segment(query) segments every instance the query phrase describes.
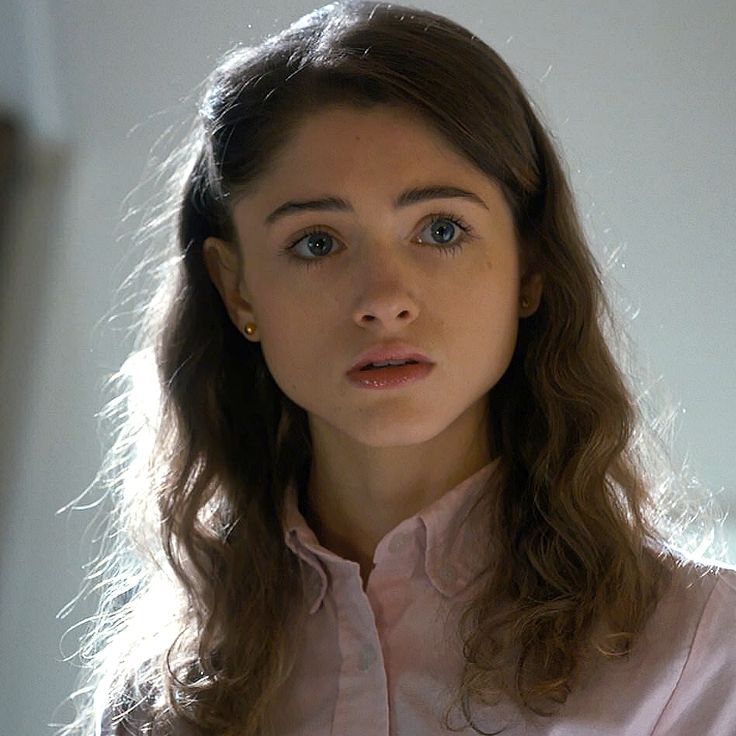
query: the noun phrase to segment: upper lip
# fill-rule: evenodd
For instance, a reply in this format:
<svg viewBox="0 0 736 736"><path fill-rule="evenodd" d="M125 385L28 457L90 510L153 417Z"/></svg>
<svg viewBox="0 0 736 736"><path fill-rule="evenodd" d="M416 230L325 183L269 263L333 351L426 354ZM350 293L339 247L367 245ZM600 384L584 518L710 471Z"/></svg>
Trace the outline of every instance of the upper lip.
<svg viewBox="0 0 736 736"><path fill-rule="evenodd" d="M372 347L359 355L352 367L348 370L359 370L371 363L391 361L392 360L411 360L419 362L432 363L429 358L416 348L405 343L392 342L379 344Z"/></svg>

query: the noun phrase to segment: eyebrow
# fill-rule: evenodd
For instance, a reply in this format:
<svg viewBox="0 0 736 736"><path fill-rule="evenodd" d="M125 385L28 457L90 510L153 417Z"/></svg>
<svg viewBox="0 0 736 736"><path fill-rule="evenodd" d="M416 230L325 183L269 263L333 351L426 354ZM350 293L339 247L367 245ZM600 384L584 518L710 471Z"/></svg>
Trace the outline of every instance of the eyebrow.
<svg viewBox="0 0 736 736"><path fill-rule="evenodd" d="M435 199L460 198L468 200L488 209L484 201L475 193L453 186L437 185L410 189L400 194L394 201L394 209L404 207L421 202ZM305 211L338 211L343 212L354 211L349 201L335 196L327 196L316 199L297 201L288 201L273 210L264 220L264 224L270 226L277 220L283 217Z"/></svg>

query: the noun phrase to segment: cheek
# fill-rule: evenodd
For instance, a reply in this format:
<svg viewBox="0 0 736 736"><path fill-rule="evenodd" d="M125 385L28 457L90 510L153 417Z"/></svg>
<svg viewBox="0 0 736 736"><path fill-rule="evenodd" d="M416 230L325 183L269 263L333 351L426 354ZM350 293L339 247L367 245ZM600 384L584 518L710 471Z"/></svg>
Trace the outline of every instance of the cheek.
<svg viewBox="0 0 736 736"><path fill-rule="evenodd" d="M286 386L281 385L281 381L292 382L294 377L314 372L315 365L307 365L309 357L315 352L315 341L324 330L320 323L319 310L309 298L309 294L305 294L303 298L296 295L292 289L275 287L262 289L256 304L261 329L261 348L270 371L284 391Z"/></svg>
<svg viewBox="0 0 736 736"><path fill-rule="evenodd" d="M467 280L465 288L468 292L468 300L471 304L475 299L479 305L485 305L500 317L507 317L514 309L519 290L518 281L518 267L515 259L505 253L486 253L475 273Z"/></svg>
<svg viewBox="0 0 736 736"><path fill-rule="evenodd" d="M274 380L281 390L293 400L297 400L298 386L304 375L308 375L311 371L306 367L301 365L299 357L302 349L300 345L296 345L293 338L298 336L282 331L275 331L271 329L268 333L268 338L261 341L261 348L266 365Z"/></svg>
<svg viewBox="0 0 736 736"><path fill-rule="evenodd" d="M485 341L485 348L479 346L479 351L488 357L488 351L498 359L505 360L515 348L519 326L518 287L514 280L513 268L495 270L491 265L489 270L465 286L465 296L462 301L463 308L462 323L449 329L462 329L468 342ZM457 316L456 321L462 319Z"/></svg>

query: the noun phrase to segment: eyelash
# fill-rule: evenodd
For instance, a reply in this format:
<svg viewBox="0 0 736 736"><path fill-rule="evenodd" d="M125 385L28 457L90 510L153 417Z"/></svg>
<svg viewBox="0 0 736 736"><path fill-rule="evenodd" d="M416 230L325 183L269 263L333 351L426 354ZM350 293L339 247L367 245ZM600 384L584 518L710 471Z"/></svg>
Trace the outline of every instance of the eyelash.
<svg viewBox="0 0 736 736"><path fill-rule="evenodd" d="M444 256L457 255L464 246L466 240L473 236L474 231L461 217L448 213L433 213L426 220L427 225L439 220L446 220L461 229L463 235L455 242L449 245L421 243L422 247L432 247ZM302 232L299 236L292 240L290 244L282 249L282 254L308 268L328 259L330 255L322 257L308 258L293 255L291 251L305 238L311 235L322 234L329 234L324 228L314 227Z"/></svg>

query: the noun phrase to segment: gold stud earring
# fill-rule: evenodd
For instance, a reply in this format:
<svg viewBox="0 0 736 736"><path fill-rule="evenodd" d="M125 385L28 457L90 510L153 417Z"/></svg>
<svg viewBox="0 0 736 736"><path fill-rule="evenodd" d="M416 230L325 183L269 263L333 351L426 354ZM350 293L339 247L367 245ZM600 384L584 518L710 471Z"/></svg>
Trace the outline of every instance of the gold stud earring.
<svg viewBox="0 0 736 736"><path fill-rule="evenodd" d="M529 304L528 298L524 297L521 300L521 305L524 309L528 308Z"/></svg>
<svg viewBox="0 0 736 736"><path fill-rule="evenodd" d="M245 325L244 329L245 333L249 336L251 336L255 333L256 329L256 325L250 322Z"/></svg>

